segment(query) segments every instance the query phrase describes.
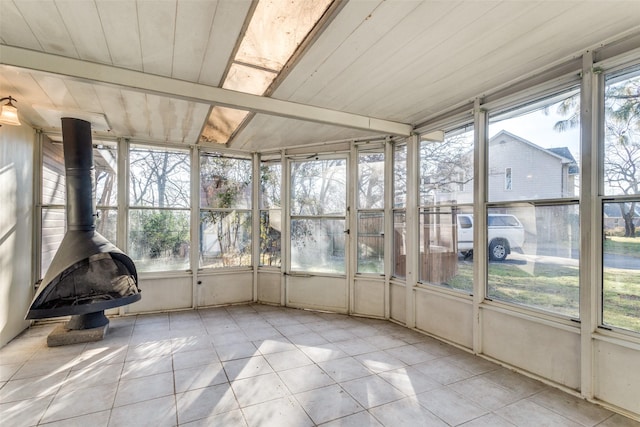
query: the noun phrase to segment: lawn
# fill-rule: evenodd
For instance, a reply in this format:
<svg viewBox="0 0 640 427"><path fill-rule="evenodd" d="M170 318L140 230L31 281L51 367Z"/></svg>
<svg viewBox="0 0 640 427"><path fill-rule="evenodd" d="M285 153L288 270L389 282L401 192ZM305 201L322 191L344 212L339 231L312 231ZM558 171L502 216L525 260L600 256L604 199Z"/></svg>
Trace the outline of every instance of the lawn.
<svg viewBox="0 0 640 427"><path fill-rule="evenodd" d="M579 318L579 267L529 262L523 265L506 262L491 262L488 269L488 298L515 303L569 316L575 318ZM603 324L640 332L640 270L606 268L604 272L603 286L604 290L603 299L604 303ZM458 273L448 281L447 286L472 293L473 263L460 261L458 265Z"/></svg>
<svg viewBox="0 0 640 427"><path fill-rule="evenodd" d="M638 258L640 258L640 237L633 238L629 237L607 236L604 241L603 248L605 253L616 255L623 255Z"/></svg>

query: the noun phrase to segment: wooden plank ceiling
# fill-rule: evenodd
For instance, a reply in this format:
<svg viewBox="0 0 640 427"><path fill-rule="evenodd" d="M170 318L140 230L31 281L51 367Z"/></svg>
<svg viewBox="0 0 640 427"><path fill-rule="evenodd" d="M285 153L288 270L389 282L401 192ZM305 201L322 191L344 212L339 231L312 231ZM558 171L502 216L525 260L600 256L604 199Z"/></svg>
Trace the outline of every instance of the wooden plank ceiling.
<svg viewBox="0 0 640 427"><path fill-rule="evenodd" d="M636 1L527 1L353 0L342 3L275 89L270 98L291 102L287 111L294 111L297 104L322 107L322 120L302 120L268 103L248 120L227 146L245 151L260 151L327 141L385 135L384 130L346 127L344 120L332 121L334 111L414 125L430 116L553 64L573 57L604 42L640 32L640 4ZM0 0L0 46L24 49L171 79L177 83L184 82L219 88L253 7L250 0L28 0ZM145 91L110 83L109 75L78 79L70 69L66 75L34 70L5 62L0 60L0 97L15 97L23 121L52 134L59 132L59 115L74 115L94 120L97 134L143 141L197 144L214 103L210 98L163 93L163 87Z"/></svg>

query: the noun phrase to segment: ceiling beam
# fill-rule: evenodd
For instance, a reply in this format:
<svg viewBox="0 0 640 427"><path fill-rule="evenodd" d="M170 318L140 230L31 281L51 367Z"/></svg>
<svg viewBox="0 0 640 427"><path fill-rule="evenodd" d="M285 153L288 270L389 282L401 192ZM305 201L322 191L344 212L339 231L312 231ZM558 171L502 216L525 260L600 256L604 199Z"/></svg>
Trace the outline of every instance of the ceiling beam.
<svg viewBox="0 0 640 427"><path fill-rule="evenodd" d="M172 97L189 101L216 105L272 115L392 135L409 136L413 129L413 125L324 108L229 90L122 68L75 59L0 44L0 64L43 72L52 73L83 81L122 87L136 91Z"/></svg>

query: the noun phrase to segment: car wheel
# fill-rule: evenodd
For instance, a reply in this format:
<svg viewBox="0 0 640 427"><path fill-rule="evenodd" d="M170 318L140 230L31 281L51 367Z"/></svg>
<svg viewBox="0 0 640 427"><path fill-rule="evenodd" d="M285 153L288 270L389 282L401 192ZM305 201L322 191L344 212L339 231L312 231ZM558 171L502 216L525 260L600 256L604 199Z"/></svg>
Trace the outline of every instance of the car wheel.
<svg viewBox="0 0 640 427"><path fill-rule="evenodd" d="M495 239L490 243L489 248L489 256L491 260L496 261L501 261L505 260L509 252L508 245L504 240L500 239Z"/></svg>

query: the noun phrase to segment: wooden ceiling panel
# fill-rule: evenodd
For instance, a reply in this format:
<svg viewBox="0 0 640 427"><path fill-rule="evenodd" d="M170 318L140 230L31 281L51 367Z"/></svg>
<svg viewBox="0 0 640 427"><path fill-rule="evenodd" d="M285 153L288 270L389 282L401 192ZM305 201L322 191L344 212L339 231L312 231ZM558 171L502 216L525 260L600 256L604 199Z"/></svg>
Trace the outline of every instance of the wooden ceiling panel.
<svg viewBox="0 0 640 427"><path fill-rule="evenodd" d="M210 37L218 1L191 1L189 2L179 2L177 13L175 43L173 61L173 70L172 77L190 81L198 81L202 65L209 43L215 43Z"/></svg>
<svg viewBox="0 0 640 427"><path fill-rule="evenodd" d="M17 8L13 1L2 1L1 5L0 22L0 39L4 44L16 46L21 46L30 49L41 51L42 47L29 27L22 14Z"/></svg>
<svg viewBox="0 0 640 427"><path fill-rule="evenodd" d="M168 0L164 1L145 1L137 2L138 20L143 67L144 72L165 76L172 76L173 55L175 47L174 42L176 18L176 9L177 5L176 0Z"/></svg>
<svg viewBox="0 0 640 427"><path fill-rule="evenodd" d="M20 1L15 3L18 9L23 16L29 27L38 40L40 46L48 53L57 54L74 58L78 58L78 53L66 27L54 2L50 1Z"/></svg>
<svg viewBox="0 0 640 427"><path fill-rule="evenodd" d="M110 64L112 63L97 8L94 2L79 2L75 0L57 0L56 5L67 30L78 53L80 59L95 62Z"/></svg>
<svg viewBox="0 0 640 427"><path fill-rule="evenodd" d="M96 0L96 4L101 22L101 26L104 32L112 64L121 67L141 71L143 69L137 9L135 2L117 2L106 0Z"/></svg>
<svg viewBox="0 0 640 427"><path fill-rule="evenodd" d="M246 16L249 11L251 4L251 0L236 0L233 2L219 2L217 6L208 45L197 81L200 83L218 87L222 84L222 79L243 26Z"/></svg>

